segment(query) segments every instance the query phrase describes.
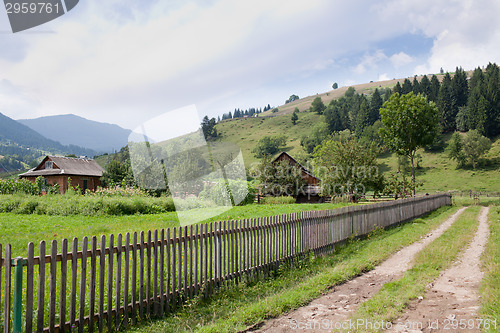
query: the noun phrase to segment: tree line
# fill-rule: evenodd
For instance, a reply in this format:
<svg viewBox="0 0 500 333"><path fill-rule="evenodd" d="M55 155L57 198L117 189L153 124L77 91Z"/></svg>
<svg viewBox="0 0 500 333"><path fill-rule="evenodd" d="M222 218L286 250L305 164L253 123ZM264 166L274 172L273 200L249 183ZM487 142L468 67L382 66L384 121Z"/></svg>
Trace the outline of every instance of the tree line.
<svg viewBox="0 0 500 333"><path fill-rule="evenodd" d="M370 97L355 92L354 88L350 87L342 98L332 101L322 110L320 103L316 99L313 103L314 109L325 115L325 120L331 132L341 131L347 129L351 130L359 137L363 136L363 132L372 133L371 125L377 127L376 123L380 116L379 111L383 104L394 92L402 95L412 92L416 95L420 94L437 105L439 113L439 122L442 133L460 131L476 130L481 134L489 138L493 138L500 133L500 68L495 64L490 63L484 70L479 67L475 69L469 78L467 72L457 66L455 74L445 73L441 81L436 74L430 78L424 75L419 81L416 76L411 80L407 77L402 84L398 83L391 89L376 89Z"/></svg>

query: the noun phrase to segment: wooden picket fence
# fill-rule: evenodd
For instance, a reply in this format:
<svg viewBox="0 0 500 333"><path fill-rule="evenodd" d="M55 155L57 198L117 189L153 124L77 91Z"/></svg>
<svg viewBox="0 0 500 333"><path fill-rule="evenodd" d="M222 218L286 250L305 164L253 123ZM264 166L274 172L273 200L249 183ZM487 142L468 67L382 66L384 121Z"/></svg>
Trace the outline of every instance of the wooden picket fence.
<svg viewBox="0 0 500 333"><path fill-rule="evenodd" d="M150 317L159 317L174 310L188 299L201 294L208 296L221 288L238 283L245 279L256 279L267 274L284 262L291 262L314 250L315 255L331 251L337 244L350 238L367 234L376 227L386 227L409 220L443 206L451 204L451 197L447 193L360 206L353 206L332 210L308 212L237 221L228 221L166 229L106 237L63 240L59 248L57 240L52 241L48 250L45 241L40 242L36 257L34 243L28 243L27 257L12 259L10 245L0 246L0 327L4 333L12 331L16 315L21 317L12 304L15 299L13 276L16 265L22 265L22 332L116 331Z"/></svg>

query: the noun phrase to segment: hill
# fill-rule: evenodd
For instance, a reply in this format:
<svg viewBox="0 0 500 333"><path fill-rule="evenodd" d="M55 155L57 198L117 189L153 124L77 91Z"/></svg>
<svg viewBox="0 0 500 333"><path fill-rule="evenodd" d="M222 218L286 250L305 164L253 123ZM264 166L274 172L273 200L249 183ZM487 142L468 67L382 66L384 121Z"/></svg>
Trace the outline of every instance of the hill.
<svg viewBox="0 0 500 333"><path fill-rule="evenodd" d="M247 168L260 161L251 153L259 139L266 135L272 135L283 134L287 136L287 145L285 150L300 161L310 158L300 144L301 137L309 135L313 127L317 124L324 121L324 116L308 111L311 102L316 96L320 96L325 104L332 100L343 96L347 88L341 88L330 92L307 97L279 107L277 113L264 112L257 118L240 118L222 121L216 125L216 129L221 135L221 140L231 142L241 147ZM431 152L421 149L418 153L423 158L417 173L417 181L424 181L424 186L419 188L419 192L429 192L455 190L468 190L497 191L500 187L500 137L493 140L492 148L485 158L485 166L477 169L457 169L455 161L450 160L445 150ZM399 79L354 86L356 92L368 95L372 93L375 88L389 88L397 82L401 82L405 79ZM398 168L398 158L393 154L387 153L379 157L380 172L396 172ZM292 125L291 114L295 107L299 108L297 125ZM444 149L447 145L451 134L442 135ZM439 75L439 80L444 76Z"/></svg>
<svg viewBox="0 0 500 333"><path fill-rule="evenodd" d="M131 131L114 124L105 123L93 121L71 114L65 115L49 116L32 119L23 119L18 121L46 137L52 140L57 141L63 144L70 144L88 148L100 153L111 152L117 151L128 143L128 137Z"/></svg>
<svg viewBox="0 0 500 333"><path fill-rule="evenodd" d="M41 156L47 154L69 154L93 156L96 152L92 150L73 145L64 145L56 141L48 139L39 133L24 125L0 113L0 172L9 172L26 169L32 162Z"/></svg>

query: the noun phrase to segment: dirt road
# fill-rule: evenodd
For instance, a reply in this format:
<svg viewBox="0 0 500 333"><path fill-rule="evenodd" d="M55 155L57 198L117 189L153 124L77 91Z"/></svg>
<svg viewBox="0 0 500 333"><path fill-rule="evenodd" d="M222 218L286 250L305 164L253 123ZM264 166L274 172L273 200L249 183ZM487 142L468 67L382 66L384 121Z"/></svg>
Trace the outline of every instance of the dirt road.
<svg viewBox="0 0 500 333"><path fill-rule="evenodd" d="M359 305L373 296L384 284L395 280L411 267L411 263L415 255L427 245L440 236L456 221L465 208L461 208L436 229L425 236L419 241L401 250L371 271L341 285L337 286L330 292L307 305L275 319L270 320L265 323L257 330L251 331L276 333L301 331L308 332L332 332L333 323L340 323L346 320L356 310Z"/></svg>
<svg viewBox="0 0 500 333"><path fill-rule="evenodd" d="M477 311L479 307L479 287L483 274L480 269L480 259L489 236L488 218L488 208L483 207L479 216L479 227L470 245L459 257L452 267L442 272L423 297L411 303L404 314L397 320L391 332L403 332L407 333L422 332L480 332L481 321L477 316Z"/></svg>

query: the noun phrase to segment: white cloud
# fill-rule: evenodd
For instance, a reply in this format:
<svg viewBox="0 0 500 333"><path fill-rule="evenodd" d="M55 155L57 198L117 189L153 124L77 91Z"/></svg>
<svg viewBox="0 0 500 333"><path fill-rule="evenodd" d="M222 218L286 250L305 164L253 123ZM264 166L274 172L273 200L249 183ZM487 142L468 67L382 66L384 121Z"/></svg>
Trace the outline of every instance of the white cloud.
<svg viewBox="0 0 500 333"><path fill-rule="evenodd" d="M388 73L384 73L380 75L379 74L378 81L385 81L390 80L389 76L386 74Z"/></svg>
<svg viewBox="0 0 500 333"><path fill-rule="evenodd" d="M395 68L399 68L407 65L415 61L415 59L404 52L399 52L401 53L394 54L389 58L391 62Z"/></svg>
<svg viewBox="0 0 500 333"><path fill-rule="evenodd" d="M361 61L353 70L356 74L362 74L364 73L368 70L377 68L379 63L382 61L387 59L387 57L382 50L378 50L373 53L367 54L364 55Z"/></svg>

